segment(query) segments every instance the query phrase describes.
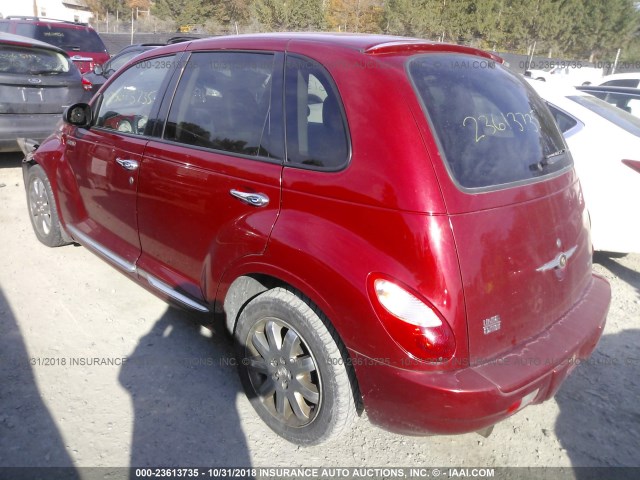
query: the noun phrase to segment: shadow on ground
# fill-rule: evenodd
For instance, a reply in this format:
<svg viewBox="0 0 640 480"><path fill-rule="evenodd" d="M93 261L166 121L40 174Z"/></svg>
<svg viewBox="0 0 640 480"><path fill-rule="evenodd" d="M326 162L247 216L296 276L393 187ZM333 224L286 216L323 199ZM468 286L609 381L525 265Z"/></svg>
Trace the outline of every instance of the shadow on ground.
<svg viewBox="0 0 640 480"><path fill-rule="evenodd" d="M242 390L234 363L231 342L220 334L211 335L209 330L201 326L207 317L169 308L141 340L121 369L119 380L129 393L134 407L134 430L131 447L131 466L170 466L175 467L202 466L250 466L250 458L236 407L236 397Z"/></svg>
<svg viewBox="0 0 640 480"><path fill-rule="evenodd" d="M634 288L637 294L640 296L640 272L631 269L616 260L618 256L614 254L609 254L602 252L597 252L594 255L594 262L600 264L612 273Z"/></svg>
<svg viewBox="0 0 640 480"><path fill-rule="evenodd" d="M15 153L11 152L12 153L0 153L0 169L7 168L14 168L19 167L22 161L24 155L20 152Z"/></svg>
<svg viewBox="0 0 640 480"><path fill-rule="evenodd" d="M640 467L640 435L640 329L629 329L617 334L603 336L591 358L579 365L569 377L555 397L560 409L555 428L558 439L566 450L574 467ZM609 473L609 478L637 478L637 468L635 472L622 470ZM577 469L576 479L590 478L589 471ZM594 429L594 424L607 426Z"/></svg>
<svg viewBox="0 0 640 480"><path fill-rule="evenodd" d="M0 467L65 467L63 471L46 470L48 478L79 479L56 424L42 398L35 379L30 360L23 338L12 311L0 288ZM12 478L34 478L35 471L27 469L3 471Z"/></svg>

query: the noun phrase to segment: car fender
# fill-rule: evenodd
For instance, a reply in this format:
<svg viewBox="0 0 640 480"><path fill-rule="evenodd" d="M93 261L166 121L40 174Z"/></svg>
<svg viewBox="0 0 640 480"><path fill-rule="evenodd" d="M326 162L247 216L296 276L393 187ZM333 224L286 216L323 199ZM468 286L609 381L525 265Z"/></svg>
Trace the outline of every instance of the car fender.
<svg viewBox="0 0 640 480"><path fill-rule="evenodd" d="M388 212L392 216L397 216L396 227L389 229L391 233L372 238L365 216L359 221L354 219L351 228L332 219L295 211L283 211L277 221L264 254L240 258L224 272L216 292L206 292L216 297L216 312L228 314L227 327L231 329L243 305L227 300L228 294L237 295L231 285L240 277L267 278L290 285L309 298L327 317L342 339L352 350L369 357L401 364L407 353L391 339L376 314L367 290L367 282L371 273L379 272L410 285L420 285L422 294L440 310L452 322L456 336L461 342L458 354L466 355L466 328L459 269L455 254L451 254L454 245L446 217L397 212ZM414 236L408 240L404 258L390 257L383 247L395 234ZM248 282L243 284L246 301L270 287L268 283ZM230 312L225 310L225 300L228 305L236 305ZM440 297L441 292L447 292L446 297ZM436 230L446 230L435 234Z"/></svg>

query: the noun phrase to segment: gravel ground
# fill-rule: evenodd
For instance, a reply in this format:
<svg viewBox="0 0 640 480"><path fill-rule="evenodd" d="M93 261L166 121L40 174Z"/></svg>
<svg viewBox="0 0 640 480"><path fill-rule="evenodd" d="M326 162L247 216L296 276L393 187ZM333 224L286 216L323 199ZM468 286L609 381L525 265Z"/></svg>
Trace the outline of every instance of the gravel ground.
<svg viewBox="0 0 640 480"><path fill-rule="evenodd" d="M365 414L345 437L320 448L298 448L277 437L260 421L243 394L235 369L226 363L231 351L228 341L199 325L204 318L172 309L80 246L47 249L36 240L28 220L19 156L0 153L0 466L74 466L79 467L150 466L230 466L335 467L392 466L517 467L640 466L640 254L617 258L597 254L595 269L613 284L613 300L605 333L591 361L577 368L553 400L527 408L498 425L488 439L475 434L433 437L410 437L391 434L370 424Z"/></svg>

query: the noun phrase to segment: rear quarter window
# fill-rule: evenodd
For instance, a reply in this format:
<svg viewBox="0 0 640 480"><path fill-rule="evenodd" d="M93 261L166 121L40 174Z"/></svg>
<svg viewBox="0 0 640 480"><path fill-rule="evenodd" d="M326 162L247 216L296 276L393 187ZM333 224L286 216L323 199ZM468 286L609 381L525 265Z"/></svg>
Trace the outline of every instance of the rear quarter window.
<svg viewBox="0 0 640 480"><path fill-rule="evenodd" d="M568 134L572 129L578 125L578 121L574 118L561 111L557 108L551 105L548 105L553 116L558 126L563 134Z"/></svg>
<svg viewBox="0 0 640 480"><path fill-rule="evenodd" d="M413 57L408 63L408 72L440 146L448 171L456 183L463 189L484 189L503 188L515 183L531 181L560 171L573 164L563 139L547 107L529 85L505 68L489 59L462 54L428 54Z"/></svg>

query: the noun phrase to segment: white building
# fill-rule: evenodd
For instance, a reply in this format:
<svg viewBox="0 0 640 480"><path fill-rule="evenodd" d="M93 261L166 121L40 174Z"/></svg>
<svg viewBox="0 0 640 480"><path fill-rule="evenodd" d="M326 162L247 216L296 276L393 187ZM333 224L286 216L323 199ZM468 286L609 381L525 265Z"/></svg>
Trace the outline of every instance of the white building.
<svg viewBox="0 0 640 480"><path fill-rule="evenodd" d="M0 18L12 15L21 16L33 16L50 18L77 22L88 23L93 15L89 8L83 0L0 0Z"/></svg>

